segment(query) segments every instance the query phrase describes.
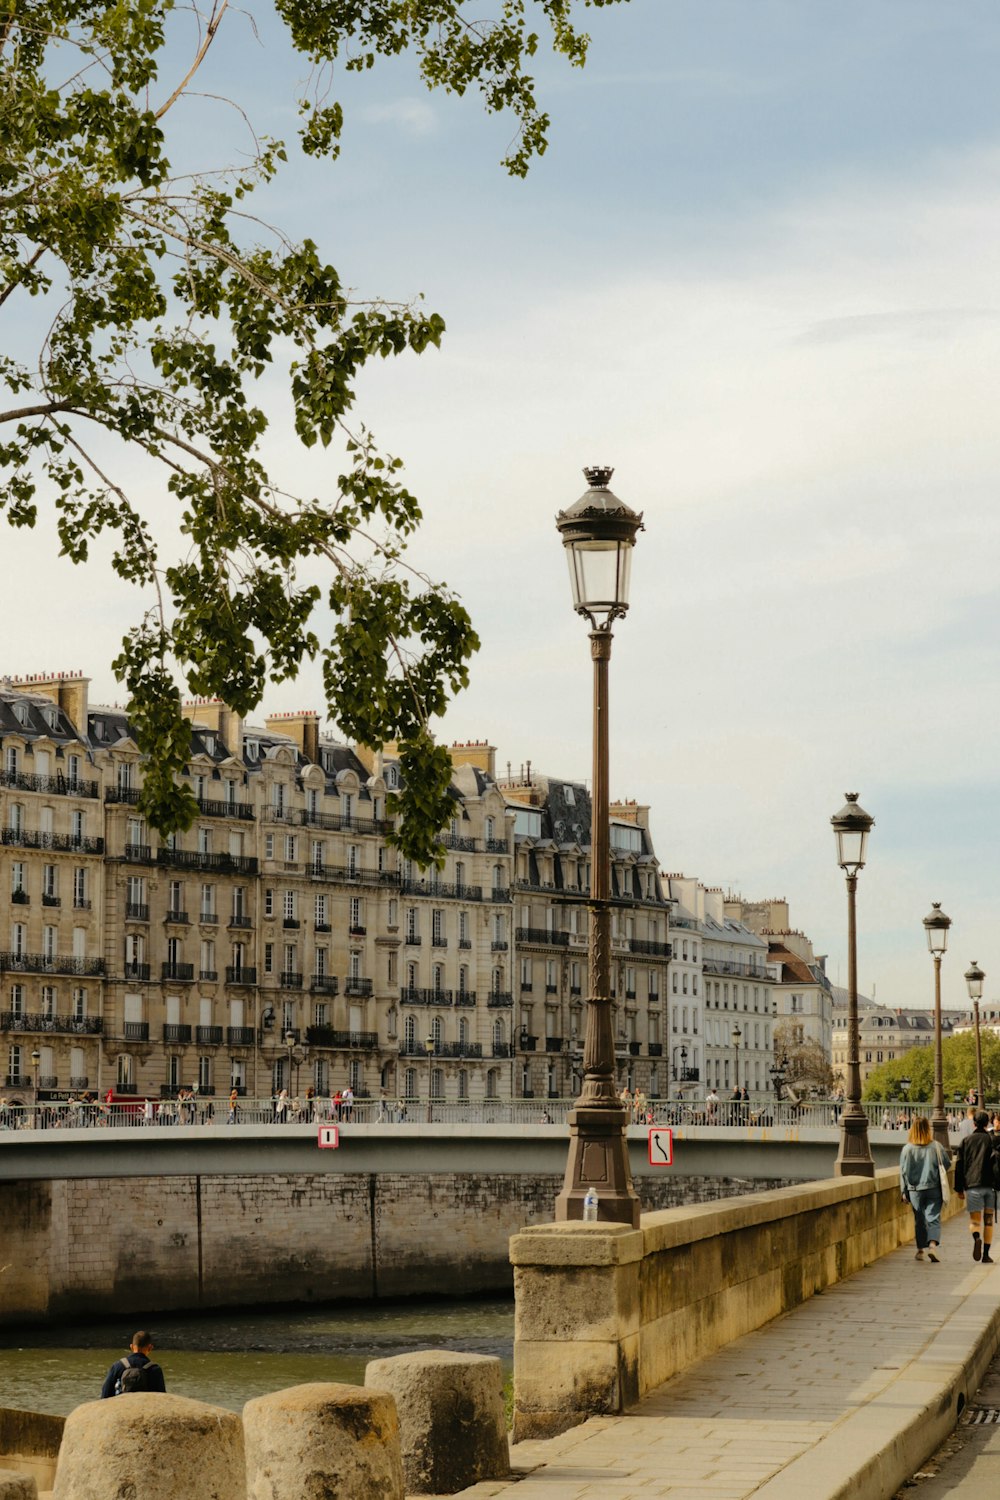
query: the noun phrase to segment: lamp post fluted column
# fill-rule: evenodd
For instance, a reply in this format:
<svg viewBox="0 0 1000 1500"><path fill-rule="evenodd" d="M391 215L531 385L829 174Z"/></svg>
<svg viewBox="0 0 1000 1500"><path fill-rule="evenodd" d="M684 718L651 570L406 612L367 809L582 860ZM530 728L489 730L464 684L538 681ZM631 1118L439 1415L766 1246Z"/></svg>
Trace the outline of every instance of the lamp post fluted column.
<svg viewBox="0 0 1000 1500"><path fill-rule="evenodd" d="M941 962L947 947L948 931L952 922L941 909L941 902L932 903L932 910L923 922L934 966L935 986L934 1013L934 1085L931 1124L933 1137L946 1151L950 1149L947 1118L944 1106L941 995Z"/></svg>
<svg viewBox="0 0 1000 1500"><path fill-rule="evenodd" d="M874 820L858 804L858 794L849 792L844 809L831 819L837 838L838 861L846 876L848 911L848 995L847 1086L845 1104L840 1117L840 1142L834 1168L835 1175L874 1176L874 1164L868 1138L868 1122L861 1100L860 1043L858 1008L856 896L858 872L865 864L867 839Z"/></svg>
<svg viewBox="0 0 1000 1500"><path fill-rule="evenodd" d="M977 1093L977 1107L982 1110L985 1106L985 1096L981 1039L979 1002L982 996L985 974L978 965L977 961L973 960L965 975L969 996L972 1002L976 1053Z"/></svg>
<svg viewBox="0 0 1000 1500"><path fill-rule="evenodd" d="M620 1103L615 1084L614 1034L610 988L611 954L609 740L609 670L613 621L626 614L631 551L643 520L610 491L611 468L593 467L583 470L590 487L577 503L556 517L568 559L575 610L589 620L593 679L593 748L589 962L589 986L583 1054L583 1078L580 1096L568 1118L570 1142L564 1186L555 1203L556 1221L583 1219L584 1198L592 1191L597 1195L597 1219L639 1226L641 1206L632 1183L626 1135L627 1115Z"/></svg>

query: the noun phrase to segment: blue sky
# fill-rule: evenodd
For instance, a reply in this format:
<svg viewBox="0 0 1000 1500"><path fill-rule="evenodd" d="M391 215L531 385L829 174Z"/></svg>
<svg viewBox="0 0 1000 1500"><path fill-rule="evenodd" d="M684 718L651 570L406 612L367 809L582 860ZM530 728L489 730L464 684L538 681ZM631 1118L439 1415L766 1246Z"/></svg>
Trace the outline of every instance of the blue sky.
<svg viewBox="0 0 1000 1500"><path fill-rule="evenodd" d="M932 989L920 919L938 899L954 920L945 999L961 1004L968 960L982 962L989 996L1000 996L1000 948L994 911L1000 864L996 788L998 476L1000 15L994 2L638 0L585 17L595 41L585 72L540 58L540 89L553 118L550 150L521 183L499 169L511 128L464 101L425 94L408 59L334 81L348 117L341 163L294 163L267 209L296 233L310 233L361 295L425 296L449 324L443 350L378 368L363 378L357 409L388 449L401 454L428 514L413 560L456 585L484 637L472 685L441 727L447 738L491 738L504 762L589 776L589 660L584 628L571 612L553 514L580 494L584 463L613 462L616 492L647 515L634 566L632 613L617 631L613 668L612 789L650 803L661 864L758 897L780 895L844 979L844 895L827 820L852 789L877 819L860 891L861 983L886 1003L924 1004ZM9 670L86 666L103 696L115 693L106 665L136 605L113 581L92 604L86 660L65 657L80 602L93 592L37 540L15 542L54 584L50 622L7 646ZM298 65L261 7L259 43L238 15L199 80L204 91L239 96L262 131L292 136ZM210 126L215 151L239 149L238 122L215 105L191 105L178 125L193 156ZM322 488L330 456L305 455L279 430L271 450L294 486ZM321 704L319 674L311 672L268 698L277 709ZM7 606L31 615L38 577L19 565Z"/></svg>

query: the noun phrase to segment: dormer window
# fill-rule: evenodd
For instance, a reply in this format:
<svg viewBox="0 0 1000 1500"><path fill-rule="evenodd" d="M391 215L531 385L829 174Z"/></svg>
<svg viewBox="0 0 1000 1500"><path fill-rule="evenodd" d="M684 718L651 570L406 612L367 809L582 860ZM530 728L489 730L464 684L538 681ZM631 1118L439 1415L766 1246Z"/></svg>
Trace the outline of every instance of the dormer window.
<svg viewBox="0 0 1000 1500"><path fill-rule="evenodd" d="M30 713L29 706L26 702L19 701L14 703L13 708L14 713L19 723L23 726L28 725Z"/></svg>
<svg viewBox="0 0 1000 1500"><path fill-rule="evenodd" d="M57 728L59 716L57 707L43 709L43 714L45 721L49 728L53 729Z"/></svg>
<svg viewBox="0 0 1000 1500"><path fill-rule="evenodd" d="M203 734L203 743L207 754L214 756L216 752L216 739L214 734Z"/></svg>
<svg viewBox="0 0 1000 1500"><path fill-rule="evenodd" d="M570 786L566 786L564 790L565 800L568 807L575 807L575 792L574 788Z"/></svg>

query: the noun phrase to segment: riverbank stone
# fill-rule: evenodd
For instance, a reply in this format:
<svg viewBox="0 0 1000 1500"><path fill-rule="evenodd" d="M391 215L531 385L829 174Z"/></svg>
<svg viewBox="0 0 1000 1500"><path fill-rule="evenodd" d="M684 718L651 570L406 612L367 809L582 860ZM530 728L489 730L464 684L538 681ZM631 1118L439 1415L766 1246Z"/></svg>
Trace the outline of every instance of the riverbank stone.
<svg viewBox="0 0 1000 1500"><path fill-rule="evenodd" d="M503 1405L501 1362L495 1357L431 1349L368 1363L364 1384L392 1393L399 1415L401 1447L407 1494L451 1494L483 1481L509 1477L509 1451Z"/></svg>
<svg viewBox="0 0 1000 1500"><path fill-rule="evenodd" d="M238 1414L184 1397L159 1393L137 1393L80 1405L67 1417L53 1488L53 1500L175 1500L182 1493L186 1500L245 1500L245 1469L242 1422Z"/></svg>
<svg viewBox="0 0 1000 1500"><path fill-rule="evenodd" d="M243 1410L247 1473L246 1500L403 1500L404 1492L397 1411L392 1396L386 1392L338 1383L316 1382L293 1387L248 1401Z"/></svg>
<svg viewBox="0 0 1000 1500"><path fill-rule="evenodd" d="M37 1500L38 1493L36 1481L34 1476L8 1469L0 1468L0 1500Z"/></svg>

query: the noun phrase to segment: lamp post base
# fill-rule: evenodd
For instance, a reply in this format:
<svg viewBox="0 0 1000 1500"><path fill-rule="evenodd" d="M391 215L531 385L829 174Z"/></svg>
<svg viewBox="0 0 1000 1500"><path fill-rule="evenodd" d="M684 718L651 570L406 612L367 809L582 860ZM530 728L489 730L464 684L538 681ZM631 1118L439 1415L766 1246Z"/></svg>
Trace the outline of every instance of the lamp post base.
<svg viewBox="0 0 1000 1500"><path fill-rule="evenodd" d="M857 1175L873 1178L875 1168L868 1139L868 1121L864 1112L849 1113L849 1105L840 1118L840 1143L834 1167L834 1176Z"/></svg>
<svg viewBox="0 0 1000 1500"><path fill-rule="evenodd" d="M625 1131L627 1116L623 1109L578 1107L569 1114L570 1145L564 1186L555 1203L556 1221L582 1220L584 1198L591 1188L598 1194L598 1221L628 1224L639 1229L641 1204L633 1186Z"/></svg>
<svg viewBox="0 0 1000 1500"><path fill-rule="evenodd" d="M946 1150L950 1152L950 1143L947 1117L942 1113L932 1113L931 1122L932 1138Z"/></svg>

